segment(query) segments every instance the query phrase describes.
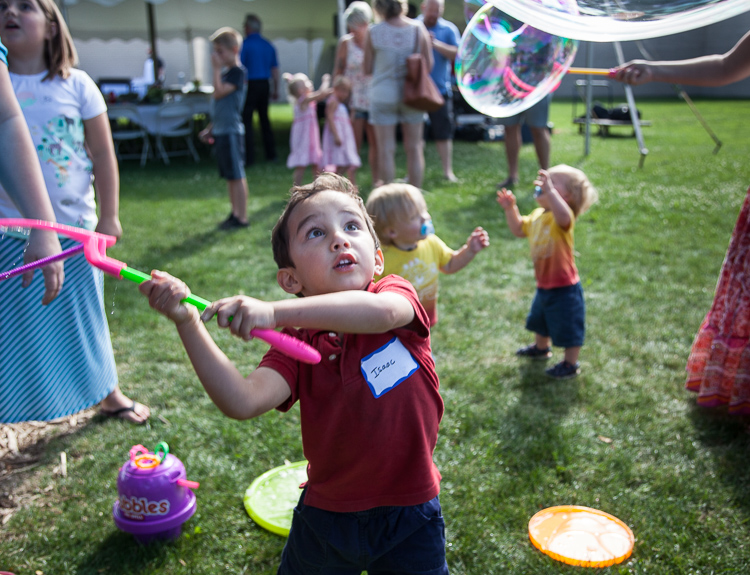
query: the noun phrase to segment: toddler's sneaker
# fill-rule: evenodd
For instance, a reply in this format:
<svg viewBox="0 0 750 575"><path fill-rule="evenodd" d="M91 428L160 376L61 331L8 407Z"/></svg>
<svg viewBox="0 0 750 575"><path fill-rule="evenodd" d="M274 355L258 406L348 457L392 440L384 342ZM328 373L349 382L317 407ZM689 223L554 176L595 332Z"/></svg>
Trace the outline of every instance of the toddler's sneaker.
<svg viewBox="0 0 750 575"><path fill-rule="evenodd" d="M542 349L538 348L535 343L531 345L521 348L516 351L516 355L520 357L524 357L529 358L535 360L546 360L552 357L552 353L549 347Z"/></svg>
<svg viewBox="0 0 750 575"><path fill-rule="evenodd" d="M580 363L578 362L572 364L566 361L562 361L544 372L549 376L556 379L567 379L575 377L580 373Z"/></svg>

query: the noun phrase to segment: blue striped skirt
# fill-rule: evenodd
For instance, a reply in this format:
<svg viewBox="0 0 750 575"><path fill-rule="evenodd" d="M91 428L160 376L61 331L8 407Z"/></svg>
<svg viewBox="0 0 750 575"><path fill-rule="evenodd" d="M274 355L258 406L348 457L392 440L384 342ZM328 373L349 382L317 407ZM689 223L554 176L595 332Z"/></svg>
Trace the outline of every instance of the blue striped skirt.
<svg viewBox="0 0 750 575"><path fill-rule="evenodd" d="M65 261L65 281L59 296L47 306L40 305L44 290L42 271L37 269L31 286L23 290L20 275L0 282L0 406L0 423L13 423L31 420L49 420L73 414L97 404L110 394L117 384L117 374L103 300L104 277L101 271L88 264L83 254L79 253ZM25 241L12 237L0 237L0 272L22 265ZM74 246L73 240L61 239L63 249Z"/></svg>

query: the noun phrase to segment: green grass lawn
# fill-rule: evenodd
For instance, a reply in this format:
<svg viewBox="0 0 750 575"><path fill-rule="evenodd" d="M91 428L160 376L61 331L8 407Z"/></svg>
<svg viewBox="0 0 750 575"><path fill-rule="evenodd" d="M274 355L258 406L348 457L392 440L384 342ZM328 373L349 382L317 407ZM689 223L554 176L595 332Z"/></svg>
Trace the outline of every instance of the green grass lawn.
<svg viewBox="0 0 750 575"><path fill-rule="evenodd" d="M546 574L579 572L541 554L528 542L527 527L531 515L548 506L568 504L591 506L616 515L631 527L637 539L632 558L604 573L663 574L747 573L750 569L750 438L746 419L696 407L694 395L684 389L685 365L692 339L710 305L720 266L750 178L747 166L750 107L746 101L700 101L696 105L724 144L720 153L683 101L639 101L640 112L654 125L644 129L649 154L641 170L637 146L628 129L605 139L593 136L590 156L583 157L583 137L571 122L571 103L559 100L552 104L552 161L582 167L599 191L600 200L576 225L577 261L587 301L587 340L581 354L582 375L565 383L547 380L541 366L517 360L513 351L532 340L523 327L535 285L526 241L512 237L494 197L494 185L506 176L502 142L455 142L454 162L461 184L444 183L434 143L427 143L426 198L439 236L457 248L477 224L489 230L492 245L461 273L441 278L440 317L432 342L446 408L434 457L443 475L441 499L447 524L448 562L454 574ZM302 459L298 408L240 423L222 416L202 391L170 322L152 311L134 284L107 279L105 298L122 389L153 409L150 424L140 427L96 417L76 432L48 440L37 466L18 470L13 477L29 496L0 530L0 568L19 574L275 574L284 540L256 526L243 509L242 494L254 478L273 467ZM229 211L225 185L207 154L200 164L176 160L168 168L153 160L142 170L135 161L121 166L121 209L124 237L109 253L143 272L158 267L184 279L196 294L209 299L240 293L268 300L286 297L277 284L268 237L291 185L292 173L281 164L261 164L248 170L251 229L220 233L215 226ZM143 547L115 527L111 515L118 471L133 445L153 446L164 440L187 467L188 478L199 481L197 510L176 542ZM253 369L267 348L262 342L240 343L212 325L211 333L244 372ZM531 185L537 167L532 145L523 147L520 184L516 191L522 213L532 210ZM287 106L273 107L281 158L286 156L290 114ZM54 472L62 451L67 453L68 477ZM365 194L371 185L367 168L359 178ZM404 176L404 157L399 149L398 176Z"/></svg>

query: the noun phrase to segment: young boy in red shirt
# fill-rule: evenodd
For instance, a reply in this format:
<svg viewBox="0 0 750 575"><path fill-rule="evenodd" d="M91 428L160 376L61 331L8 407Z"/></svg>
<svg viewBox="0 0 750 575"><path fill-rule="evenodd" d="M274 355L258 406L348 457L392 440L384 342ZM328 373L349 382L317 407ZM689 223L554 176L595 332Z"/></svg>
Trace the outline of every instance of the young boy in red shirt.
<svg viewBox="0 0 750 575"><path fill-rule="evenodd" d="M324 173L310 185L293 188L291 198L271 234L279 287L299 298L265 302L244 296L229 297L212 303L203 313L180 303L190 292L183 282L157 270L140 288L153 308L173 320L198 376L213 402L229 417L246 420L275 408L286 412L299 400L304 454L308 461L308 479L295 513L278 573L343 572L446 574L444 523L438 498L441 477L432 459L443 408L430 347L429 320L411 284L395 275L373 284L373 277L383 270L383 257L371 222L356 188L345 178ZM284 327L284 331L320 350L323 359L318 365L304 365L271 348L254 372L244 377L214 342L203 323L216 315L219 326L246 340L253 328Z"/></svg>

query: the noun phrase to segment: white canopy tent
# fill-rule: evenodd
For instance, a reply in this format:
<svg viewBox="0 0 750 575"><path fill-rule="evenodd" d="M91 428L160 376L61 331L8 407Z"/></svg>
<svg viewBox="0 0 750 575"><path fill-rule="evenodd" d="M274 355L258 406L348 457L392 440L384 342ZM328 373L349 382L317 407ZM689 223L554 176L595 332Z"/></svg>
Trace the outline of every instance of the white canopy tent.
<svg viewBox="0 0 750 575"><path fill-rule="evenodd" d="M345 0L205 0L58 0L79 51L81 66L95 78L103 76L134 76L138 74L149 46L167 62L168 84L176 81L178 72L189 80L195 78L209 80L208 48L205 39L221 26L231 26L241 32L245 14L256 13L263 22L263 35L286 48L286 52L293 57L293 71L304 71L312 76L326 45L330 52L337 39L336 32L345 7Z"/></svg>
<svg viewBox="0 0 750 575"><path fill-rule="evenodd" d="M337 33L344 30L343 13L347 4L345 0L56 0L61 7L79 51L81 66L95 78L102 76L134 76L140 73L147 47L152 45L167 64L167 83L177 81L178 71L184 73L188 80L198 77L204 81L210 81L207 39L218 27L232 26L241 32L245 14L256 13L263 22L263 35L273 41L278 49L281 71L304 72L313 77L320 71L330 72ZM445 17L458 25L461 30L464 26L463 0L445 0ZM149 24L149 11L153 15L154 27ZM409 0L418 7L422 0ZM149 37L152 29L155 38Z"/></svg>
<svg viewBox="0 0 750 575"><path fill-rule="evenodd" d="M271 39L280 38L301 38L310 39L334 36L334 20L345 7L344 0L106 0L62 0L61 5L74 37L86 40L94 38L130 40L136 38L149 39L148 4L152 5L156 21L156 34L161 39L185 38L187 34L206 37L222 26L230 26L240 29L245 15L249 13L257 13L263 22L263 35Z"/></svg>

